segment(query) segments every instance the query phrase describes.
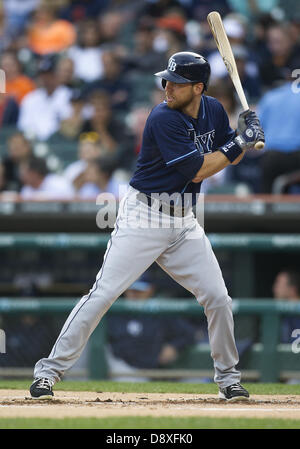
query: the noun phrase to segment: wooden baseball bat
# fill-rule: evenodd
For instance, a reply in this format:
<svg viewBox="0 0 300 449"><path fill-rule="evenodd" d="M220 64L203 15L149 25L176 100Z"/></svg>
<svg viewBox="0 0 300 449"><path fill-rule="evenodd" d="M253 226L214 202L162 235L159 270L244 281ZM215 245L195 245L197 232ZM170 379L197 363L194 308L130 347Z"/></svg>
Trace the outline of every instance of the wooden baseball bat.
<svg viewBox="0 0 300 449"><path fill-rule="evenodd" d="M207 20L211 30L218 49L233 83L241 103L242 107L244 111L249 110L249 106L243 89L241 83L235 60L222 20L222 19L219 13L215 11L212 12L207 15ZM255 149L260 150L264 148L264 142L260 141L255 144Z"/></svg>

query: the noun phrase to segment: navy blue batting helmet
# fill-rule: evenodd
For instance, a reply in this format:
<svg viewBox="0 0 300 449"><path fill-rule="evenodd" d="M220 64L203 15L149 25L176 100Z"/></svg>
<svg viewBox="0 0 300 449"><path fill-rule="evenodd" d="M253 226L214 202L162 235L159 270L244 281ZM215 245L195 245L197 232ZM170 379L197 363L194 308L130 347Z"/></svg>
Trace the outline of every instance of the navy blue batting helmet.
<svg viewBox="0 0 300 449"><path fill-rule="evenodd" d="M205 91L207 89L211 71L209 63L202 55L191 52L179 52L172 55L169 59L167 69L163 71L155 73L155 76L162 78L162 85L165 89L166 81L170 81L181 84L188 83L203 82Z"/></svg>

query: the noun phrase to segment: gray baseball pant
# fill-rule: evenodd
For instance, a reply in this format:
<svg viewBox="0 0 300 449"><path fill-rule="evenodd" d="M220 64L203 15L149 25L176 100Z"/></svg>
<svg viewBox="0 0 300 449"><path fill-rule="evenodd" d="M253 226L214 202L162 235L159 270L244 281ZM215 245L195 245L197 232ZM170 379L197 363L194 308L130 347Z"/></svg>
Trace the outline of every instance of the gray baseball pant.
<svg viewBox="0 0 300 449"><path fill-rule="evenodd" d="M60 333L48 358L44 358L35 363L34 378L45 377L58 382L63 375L78 359L92 333L103 316L117 298L155 261L176 281L193 294L204 309L208 324L208 331L212 358L214 363L215 375L214 380L222 388L240 381L240 373L235 367L238 362L238 356L234 336L234 326L230 300L221 271L208 239L191 210L184 218L172 217L151 208L136 199L138 191L130 187L127 194L120 204L117 220L105 253L102 266L89 293L81 298L68 317Z"/></svg>

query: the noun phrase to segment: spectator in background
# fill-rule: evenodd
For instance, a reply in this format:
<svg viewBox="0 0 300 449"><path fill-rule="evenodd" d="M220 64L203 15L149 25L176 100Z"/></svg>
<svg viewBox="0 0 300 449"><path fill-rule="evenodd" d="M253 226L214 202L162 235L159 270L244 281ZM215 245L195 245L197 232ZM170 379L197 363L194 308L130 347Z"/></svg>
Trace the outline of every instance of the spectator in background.
<svg viewBox="0 0 300 449"><path fill-rule="evenodd" d="M155 22L149 17L143 17L137 22L137 26L132 38L132 47L128 53L122 56L124 71L124 78L130 87L130 108L132 104L150 101L150 93L155 84L155 79L151 74L158 70L161 65L167 63L164 55L166 50L158 50L154 48L154 41L157 30L155 26Z"/></svg>
<svg viewBox="0 0 300 449"><path fill-rule="evenodd" d="M68 87L59 85L55 68L54 58L46 57L40 61L38 68L38 80L40 87L25 96L20 106L20 114L18 124L19 129L23 132L38 140L46 140L59 129L61 120L70 117L72 110L70 101L72 92Z"/></svg>
<svg viewBox="0 0 300 449"><path fill-rule="evenodd" d="M30 78L28 76L24 75L19 61L15 52L7 51L1 54L1 69L4 70L6 77L6 93L13 97L19 105L25 96L25 95L32 91L36 88L35 82Z"/></svg>
<svg viewBox="0 0 300 449"><path fill-rule="evenodd" d="M146 0L146 2L144 2L142 13L144 15L148 15L154 18L158 18L161 17L166 13L172 8L177 8L175 9L180 10L184 13L186 10L186 4L187 2L179 0Z"/></svg>
<svg viewBox="0 0 300 449"><path fill-rule="evenodd" d="M261 81L259 75L258 65L252 61L250 61L250 55L248 50L246 46L242 45L233 45L232 48L240 78L245 94L251 109L255 108L255 106L261 95ZM228 72L225 77L231 82Z"/></svg>
<svg viewBox="0 0 300 449"><path fill-rule="evenodd" d="M190 47L185 40L185 36L175 30L171 28L162 27L156 32L156 37L154 41L154 47L158 52L159 48L166 60L173 54L184 50Z"/></svg>
<svg viewBox="0 0 300 449"><path fill-rule="evenodd" d="M272 287L274 299L278 301L287 301L295 303L300 303L300 275L299 271L292 269L282 269L277 275L275 279ZM292 343L292 333L294 329L300 329L300 316L293 316L289 315L284 317L281 319L280 338L280 343Z"/></svg>
<svg viewBox="0 0 300 449"><path fill-rule="evenodd" d="M294 0L279 0L279 4L280 10L284 12L284 16L290 21L292 22L296 21L300 19L300 6L299 2L295 2Z"/></svg>
<svg viewBox="0 0 300 449"><path fill-rule="evenodd" d="M101 146L99 142L99 135L95 132L90 132L88 133L83 133L79 136L78 153L78 160L74 162L67 166L63 174L63 175L73 186L76 192L80 189L85 181L84 173L89 163L90 162L100 157L105 155L105 150Z"/></svg>
<svg viewBox="0 0 300 449"><path fill-rule="evenodd" d="M82 87L83 83L80 79L76 78L74 71L74 63L72 59L66 56L59 59L56 66L57 81L59 85L65 86L71 89L78 89Z"/></svg>
<svg viewBox="0 0 300 449"><path fill-rule="evenodd" d="M19 192L22 186L22 181L20 175L21 168L32 156L32 150L30 142L25 138L23 134L18 132L14 134L8 139L7 144L7 156L3 160L3 164L5 171L5 190L11 191L15 191Z"/></svg>
<svg viewBox="0 0 300 449"><path fill-rule="evenodd" d="M113 116L111 99L105 91L97 90L99 91L93 91L89 98L89 103L92 107L93 110L91 118L85 121L82 128L82 132L97 132L101 146L109 153L115 153L118 145L118 141L120 137L120 125Z"/></svg>
<svg viewBox="0 0 300 449"><path fill-rule="evenodd" d="M240 16L233 14L228 14L223 20L224 27L229 40L232 46L240 46L245 44L246 36L247 31L245 22ZM211 66L211 81L209 82L214 82L216 79L225 77L227 75L227 71L226 67L218 50L214 50L208 57L208 60Z"/></svg>
<svg viewBox="0 0 300 449"><path fill-rule="evenodd" d="M83 21L78 24L77 35L77 43L69 49L67 53L74 63L74 75L84 82L89 83L102 78L103 74L102 51L100 47L101 37L96 20L91 19Z"/></svg>
<svg viewBox="0 0 300 449"><path fill-rule="evenodd" d="M223 23L233 50L240 76L242 85L244 89L249 102L252 108L258 100L261 94L261 81L259 75L259 61L256 54L247 44L247 24L243 17L232 13L225 16ZM213 83L218 80L230 79L227 70L220 54L217 50L214 50L209 54L208 59L211 65L212 76L210 82Z"/></svg>
<svg viewBox="0 0 300 449"><path fill-rule="evenodd" d="M117 315L108 315L108 332L109 346L107 349L107 357L110 374L114 380L123 381L148 381L148 378L135 376L136 370L147 369L155 369L167 367L178 358L181 351L196 342L195 329L189 322L181 318L158 315L154 318L148 315L135 315L125 314ZM125 293L125 298L123 301L129 300L138 302L142 302L154 296L155 292L155 287L146 271Z"/></svg>
<svg viewBox="0 0 300 449"><path fill-rule="evenodd" d="M154 47L154 40L157 30L154 20L148 17L142 17L137 24L137 28L134 34L134 47L132 51L125 59L126 69L132 71L137 71L142 78L144 74L154 73L159 70L161 66L165 64L166 58L164 54L166 52L167 48L156 50Z"/></svg>
<svg viewBox="0 0 300 449"><path fill-rule="evenodd" d="M222 186L224 186L224 192L226 192L225 186L234 191L237 191L238 186L243 185L243 189L252 193L261 193L262 184L262 176L260 164L260 161L262 157L262 152L255 150L248 150L243 159L238 166L228 166L225 170L203 181L203 187L208 192L214 190L222 191ZM236 97L234 88L231 80L226 77L224 80L215 80L208 88L208 95L216 98L220 101L228 115L231 127L236 130L238 117L241 107Z"/></svg>
<svg viewBox="0 0 300 449"><path fill-rule="evenodd" d="M72 45L73 45L76 39L76 34L74 26L70 22L57 18L57 6L54 4L47 1L43 0L35 11L31 22L29 25L27 33L28 45L32 52L37 55L47 55L61 52L68 49Z"/></svg>
<svg viewBox="0 0 300 449"><path fill-rule="evenodd" d="M11 42L11 36L9 30L9 28L7 24L5 14L4 7L2 3L0 3L0 51L6 50L9 46Z"/></svg>
<svg viewBox="0 0 300 449"><path fill-rule="evenodd" d="M45 352L49 352L54 341L54 336L55 334L49 321L42 318L34 314L25 313L27 314L21 314L17 319L4 321L2 325L5 331L6 337L6 353L1 355L1 366L12 367L31 367Z"/></svg>
<svg viewBox="0 0 300 449"><path fill-rule="evenodd" d="M157 18L156 22L157 30L154 42L154 48L158 51L163 52L165 59L168 60L171 55L177 52L185 51L187 47L186 34L186 30L187 22L185 13L179 8L172 8L166 11L161 17Z"/></svg>
<svg viewBox="0 0 300 449"><path fill-rule="evenodd" d="M300 49L299 44L295 46L290 33L289 23L284 24L275 24L270 26L266 32L267 42L267 46L270 53L268 57L264 59L260 66L260 74L262 81L264 87L268 89L278 87L279 83L285 82L287 78L290 74L291 68L300 68Z"/></svg>
<svg viewBox="0 0 300 449"><path fill-rule="evenodd" d="M60 9L59 14L60 18L67 20L72 23L76 23L91 17L92 19L96 17L107 7L111 0L73 0L68 2L68 4Z"/></svg>
<svg viewBox="0 0 300 449"><path fill-rule="evenodd" d="M0 93L0 127L3 126L16 126L17 122L18 122L19 112L19 107L17 103L13 97L7 94L4 94Z"/></svg>
<svg viewBox="0 0 300 449"><path fill-rule="evenodd" d="M109 5L105 13L99 16L103 16L103 20L99 19L101 23L106 22L108 16L111 23L116 23L120 22L119 29L113 32L116 36L116 40L127 48L132 48L133 36L134 33L145 2L138 0L110 0Z"/></svg>
<svg viewBox="0 0 300 449"><path fill-rule="evenodd" d="M128 103L130 94L130 86L124 79L123 74L124 74L122 61L116 50L106 50L102 52L103 76L98 80L88 84L84 93L89 96L93 91L100 90L104 90L110 97L112 109L117 114L126 113L129 107Z"/></svg>
<svg viewBox="0 0 300 449"><path fill-rule="evenodd" d="M300 30L300 6L298 3L298 9L297 13L292 16L289 22L290 34L291 39L294 46L296 46L299 50L300 40L299 42Z"/></svg>
<svg viewBox="0 0 300 449"><path fill-rule="evenodd" d="M3 5L5 13L6 22L12 36L17 36L24 31L29 20L30 16L40 3L40 0L3 0Z"/></svg>
<svg viewBox="0 0 300 449"><path fill-rule="evenodd" d="M108 10L98 16L98 26L101 31L101 37L102 43L111 48L113 46L117 49L120 57L120 52L122 53L126 50L122 42L123 41L121 35L125 17L120 11L114 10Z"/></svg>
<svg viewBox="0 0 300 449"><path fill-rule="evenodd" d="M249 150L241 162L241 166L237 168L232 166L227 168L225 177L223 182L233 185L238 189L239 186L242 186L241 192L248 193L258 194L262 192L262 187L263 177L262 173L261 162L263 157L263 153L254 149L253 150Z"/></svg>
<svg viewBox="0 0 300 449"><path fill-rule="evenodd" d="M6 190L6 178L5 169L3 164L0 159L0 192L2 192Z"/></svg>
<svg viewBox="0 0 300 449"><path fill-rule="evenodd" d="M107 157L103 157L93 160L89 161L85 170L83 173L83 183L81 187L77 192L77 196L82 199L96 199L100 193L110 193L114 195L117 200L120 196L119 187L119 183L112 177L115 167L114 163L112 159Z"/></svg>
<svg viewBox="0 0 300 449"><path fill-rule="evenodd" d="M265 13L258 16L254 22L251 27L252 31L248 49L249 47L250 51L256 55L258 65L260 68L263 63L264 65L264 61L270 57L270 52L267 45L267 33L269 28L277 23L277 22L271 13Z"/></svg>
<svg viewBox="0 0 300 449"><path fill-rule="evenodd" d="M62 176L50 173L47 167L46 161L41 158L33 157L21 167L21 177L23 184L20 195L23 200L69 200L73 198L74 194L74 190L71 184Z"/></svg>
<svg viewBox="0 0 300 449"><path fill-rule="evenodd" d="M295 80L287 82L282 86L267 92L262 98L258 105L258 113L265 136L266 141L265 150L262 154L261 164L263 185L262 186L262 193L271 193L274 186L274 182L279 176L288 174L300 170L300 135L299 131L300 115L300 107L299 94L296 90ZM283 121L283 116L287 119ZM289 193L293 193L291 189Z"/></svg>
<svg viewBox="0 0 300 449"><path fill-rule="evenodd" d="M133 106L130 112L126 117L126 123L133 137L131 149L132 147L131 153L124 151L123 156L121 160L121 165L126 168L131 168L132 171L134 167L133 165L136 163L138 154L139 154L142 142L144 128L147 119L151 110L148 105L137 105Z"/></svg>
<svg viewBox="0 0 300 449"><path fill-rule="evenodd" d="M207 92L207 95L215 98L220 101L226 112L228 116L230 125L234 129L236 129L240 106L237 100L234 87L231 81L227 77L224 79L220 79L216 80L209 84Z"/></svg>
<svg viewBox="0 0 300 449"><path fill-rule="evenodd" d="M78 138L83 128L85 122L85 118L84 111L86 104L85 98L80 89L74 89L70 101L72 110L69 117L61 121L60 126L59 132L63 137L74 140Z"/></svg>
<svg viewBox="0 0 300 449"><path fill-rule="evenodd" d="M96 132L98 135L100 145L106 153L116 158L118 164L122 165L123 161L126 166L126 158L130 158L132 162L132 140L125 123L122 122L114 112L113 105L113 101L106 90L97 90L90 94L88 103L92 106L92 116L84 122L81 131L84 132Z"/></svg>

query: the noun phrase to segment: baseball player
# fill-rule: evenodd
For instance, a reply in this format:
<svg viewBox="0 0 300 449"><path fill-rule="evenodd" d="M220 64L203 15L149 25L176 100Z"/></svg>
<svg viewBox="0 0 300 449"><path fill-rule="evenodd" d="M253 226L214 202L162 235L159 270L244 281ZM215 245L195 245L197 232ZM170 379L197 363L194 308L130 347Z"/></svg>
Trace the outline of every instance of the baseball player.
<svg viewBox="0 0 300 449"><path fill-rule="evenodd" d="M49 356L38 361L34 370L34 381L30 388L32 398L48 398L53 396L52 387L75 362L79 357L93 331L103 316L117 298L155 261L175 280L194 295L197 300L204 308L208 324L208 331L215 373L214 380L219 388L219 397L225 400L249 399L249 393L240 383L241 374L236 368L238 357L234 336L234 327L231 303L219 266L208 239L193 212L200 190L201 182L231 164L238 164L248 149L253 148L256 142L265 138L255 112L249 111L240 114L236 133L230 128L228 118L221 104L214 98L204 95L210 76L210 65L203 56L191 52L178 52L169 59L166 70L155 74L162 82L166 97L165 101L154 107L146 122L139 159L127 193L120 203L117 219L103 259L103 264L89 293L80 300L69 315Z"/></svg>

